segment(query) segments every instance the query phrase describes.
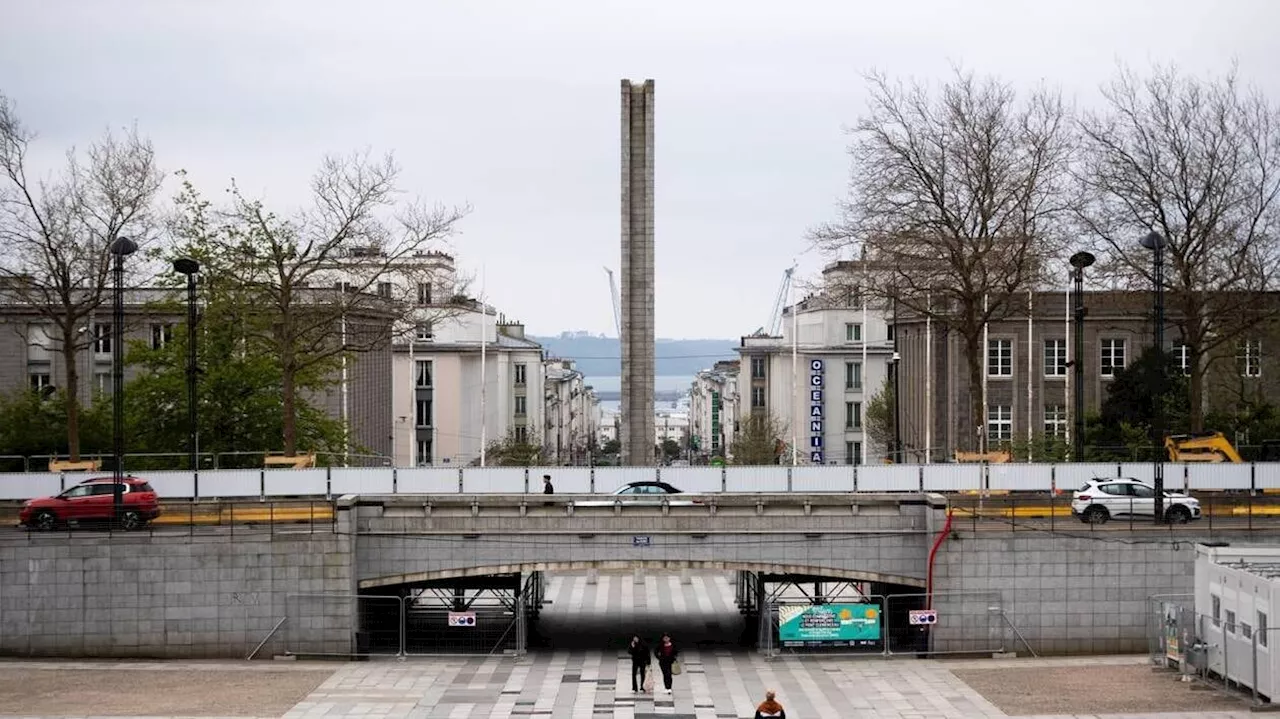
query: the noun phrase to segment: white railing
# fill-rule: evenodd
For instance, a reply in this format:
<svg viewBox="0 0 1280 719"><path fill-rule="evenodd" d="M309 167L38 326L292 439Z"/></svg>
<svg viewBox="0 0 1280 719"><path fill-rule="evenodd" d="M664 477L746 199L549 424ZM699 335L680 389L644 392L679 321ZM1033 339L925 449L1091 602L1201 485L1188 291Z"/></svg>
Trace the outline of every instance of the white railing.
<svg viewBox="0 0 1280 719"><path fill-rule="evenodd" d="M1126 476L1150 481L1154 465L1134 463L1071 464L796 466L669 467L391 468L241 469L200 471L199 475L183 471L140 472L164 499L340 496L347 494L430 494L541 493L544 473L550 475L557 494L609 493L630 482L660 480L690 493L747 492L980 492L1076 490L1089 479ZM1247 464L1164 464L1165 485L1171 490L1257 490L1280 488L1280 463ZM54 495L92 475L74 473L0 473L0 502Z"/></svg>

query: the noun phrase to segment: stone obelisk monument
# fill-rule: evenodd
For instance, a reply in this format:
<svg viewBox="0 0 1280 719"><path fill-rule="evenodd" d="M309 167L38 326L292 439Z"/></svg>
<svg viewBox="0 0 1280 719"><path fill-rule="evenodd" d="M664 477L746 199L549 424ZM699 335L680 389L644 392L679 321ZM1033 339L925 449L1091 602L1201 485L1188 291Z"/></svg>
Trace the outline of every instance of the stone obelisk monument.
<svg viewBox="0 0 1280 719"><path fill-rule="evenodd" d="M651 78L640 85L624 79L621 83L621 355L621 464L626 465L650 465L654 463L656 442L654 408L655 350L654 295L654 82Z"/></svg>

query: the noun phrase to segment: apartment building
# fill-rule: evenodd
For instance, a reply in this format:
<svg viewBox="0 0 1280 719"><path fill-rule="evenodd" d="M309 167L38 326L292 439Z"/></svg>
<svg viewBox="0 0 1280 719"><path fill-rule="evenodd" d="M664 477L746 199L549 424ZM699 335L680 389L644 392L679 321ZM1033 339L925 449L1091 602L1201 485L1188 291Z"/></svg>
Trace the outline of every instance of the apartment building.
<svg viewBox="0 0 1280 719"><path fill-rule="evenodd" d="M586 384L584 375L576 369L573 361L566 359L546 359L543 364L545 395L545 418L543 438L543 457L548 463L558 465L581 465L589 463L597 446L597 436L600 429L600 414L599 401L592 387Z"/></svg>
<svg viewBox="0 0 1280 719"><path fill-rule="evenodd" d="M864 305L859 294L826 290L784 309L781 336L750 336L741 338L738 389L742 397L738 405L738 423L754 414L771 415L783 428L788 463L793 453L798 464L859 464L882 461L889 448L872 443L867 436L865 418L867 405L883 385L894 356L893 340L885 313L877 307Z"/></svg>
<svg viewBox="0 0 1280 719"><path fill-rule="evenodd" d="M706 459L725 456L737 430L738 406L738 387L740 364L738 360L716 362L712 368L700 371L695 377L690 390L689 431L691 453L696 457Z"/></svg>

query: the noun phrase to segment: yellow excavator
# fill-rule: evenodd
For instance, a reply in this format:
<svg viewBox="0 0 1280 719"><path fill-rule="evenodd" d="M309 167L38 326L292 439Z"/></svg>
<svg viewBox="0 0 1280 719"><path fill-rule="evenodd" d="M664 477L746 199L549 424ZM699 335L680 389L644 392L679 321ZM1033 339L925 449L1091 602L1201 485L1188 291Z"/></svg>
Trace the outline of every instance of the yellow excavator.
<svg viewBox="0 0 1280 719"><path fill-rule="evenodd" d="M1243 460L1232 444L1219 432L1203 432L1190 434L1168 435L1165 439L1165 445L1170 463L1188 462L1239 463Z"/></svg>

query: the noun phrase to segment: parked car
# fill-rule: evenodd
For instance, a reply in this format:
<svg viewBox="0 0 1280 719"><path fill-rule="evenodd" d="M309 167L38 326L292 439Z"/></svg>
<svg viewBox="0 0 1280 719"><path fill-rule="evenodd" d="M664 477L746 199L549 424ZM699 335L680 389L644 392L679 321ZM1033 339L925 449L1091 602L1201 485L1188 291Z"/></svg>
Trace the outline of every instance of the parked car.
<svg viewBox="0 0 1280 719"><path fill-rule="evenodd" d="M703 500L696 498L671 498L675 495L685 494L681 490L667 483L658 481L638 481L629 483L612 492L609 499L575 501L575 506L611 506L618 502L623 502L628 504L639 503L647 503L660 504L665 500L669 505L684 505L701 504Z"/></svg>
<svg viewBox="0 0 1280 719"><path fill-rule="evenodd" d="M108 522L113 518L115 482L112 477L89 479L55 496L28 500L19 512L19 520L22 525L42 530L50 530L62 524L73 523L77 525L92 522ZM128 477L123 480L122 508L118 524L125 530L137 530L160 515L158 497L151 485L142 479Z"/></svg>
<svg viewBox="0 0 1280 719"><path fill-rule="evenodd" d="M1155 510L1155 489L1149 484L1132 478L1092 479L1073 494L1072 514L1085 523L1102 524L1112 517L1125 516L1153 517ZM1165 491L1164 516L1170 522L1184 523L1201 518L1201 507L1198 500L1185 494Z"/></svg>

